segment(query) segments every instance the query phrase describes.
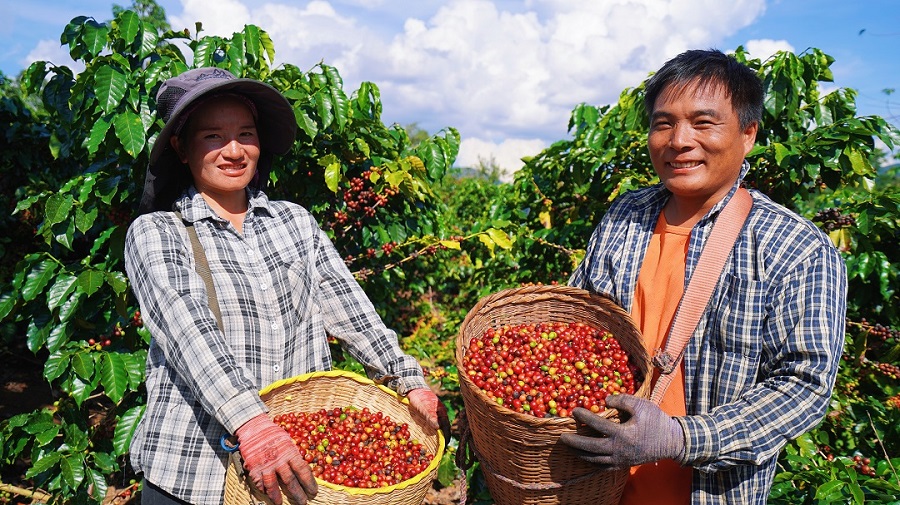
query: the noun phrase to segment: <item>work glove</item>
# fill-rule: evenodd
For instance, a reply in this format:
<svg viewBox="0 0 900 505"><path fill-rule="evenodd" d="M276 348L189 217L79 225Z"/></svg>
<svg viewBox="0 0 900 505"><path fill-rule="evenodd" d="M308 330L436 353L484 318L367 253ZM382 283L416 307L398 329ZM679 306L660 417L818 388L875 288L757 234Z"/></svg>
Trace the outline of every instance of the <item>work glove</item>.
<svg viewBox="0 0 900 505"><path fill-rule="evenodd" d="M417 388L407 392L407 397L412 408L426 419L428 423L432 428L441 430L444 436L444 440L445 444L449 442L450 432L450 425L448 415L446 408L431 389L427 388Z"/></svg>
<svg viewBox="0 0 900 505"><path fill-rule="evenodd" d="M572 433L565 433L560 436L560 441L576 450L580 458L586 461L618 469L624 468L664 459L680 459L685 451L685 439L683 430L679 422L665 413L653 402L625 394L609 395L606 400L607 408L619 409L621 424L611 421L582 408L576 408L571 412L574 418L600 434L601 436L585 436Z"/></svg>
<svg viewBox="0 0 900 505"><path fill-rule="evenodd" d="M282 486L290 501L298 505L305 505L308 499L317 495L317 484L308 465L290 436L284 429L277 425L265 414L261 414L248 421L236 430L241 455L244 461L244 465L254 485L265 493L275 505L282 505Z"/></svg>

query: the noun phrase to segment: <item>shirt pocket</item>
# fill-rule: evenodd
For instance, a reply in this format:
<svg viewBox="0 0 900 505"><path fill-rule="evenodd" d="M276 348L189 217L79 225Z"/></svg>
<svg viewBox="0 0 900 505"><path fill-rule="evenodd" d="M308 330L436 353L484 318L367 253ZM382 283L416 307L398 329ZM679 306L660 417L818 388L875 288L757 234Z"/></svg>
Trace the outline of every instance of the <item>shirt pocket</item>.
<svg viewBox="0 0 900 505"><path fill-rule="evenodd" d="M732 274L726 274L722 284L721 295L711 302L715 304L706 331L706 336L710 350L714 353L715 372L719 380L714 381L715 396L719 398L733 398L746 388L755 383L761 355L763 338L762 333L767 319L765 290L764 283L741 278Z"/></svg>

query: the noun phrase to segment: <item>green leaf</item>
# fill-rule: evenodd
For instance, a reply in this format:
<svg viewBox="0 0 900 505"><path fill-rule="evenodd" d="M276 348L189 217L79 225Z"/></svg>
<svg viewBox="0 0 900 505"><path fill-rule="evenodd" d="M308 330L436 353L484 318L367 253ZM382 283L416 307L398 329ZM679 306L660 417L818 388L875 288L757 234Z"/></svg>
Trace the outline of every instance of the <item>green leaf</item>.
<svg viewBox="0 0 900 505"><path fill-rule="evenodd" d="M86 350L82 350L72 355L71 363L73 371L81 378L87 381L91 380L95 372L95 364L94 355L96 354Z"/></svg>
<svg viewBox="0 0 900 505"><path fill-rule="evenodd" d="M62 384L63 389L69 393L69 394L79 407L89 398L96 388L96 385L99 380L99 376L95 374L94 380L90 382L86 382L74 375L69 377L69 379Z"/></svg>
<svg viewBox="0 0 900 505"><path fill-rule="evenodd" d="M329 154L320 158L318 161L319 166L325 167L325 179L326 185L333 193L337 193L338 187L341 177L341 165L339 159L333 154Z"/></svg>
<svg viewBox="0 0 900 505"><path fill-rule="evenodd" d="M68 455L61 459L60 464L61 475L66 485L73 489L79 486L84 479L85 475L85 463L83 454L77 453Z"/></svg>
<svg viewBox="0 0 900 505"><path fill-rule="evenodd" d="M61 458L61 453L54 451L49 451L42 454L36 461L32 461L31 467L26 471L25 476L27 478L32 478L53 468L58 463Z"/></svg>
<svg viewBox="0 0 900 505"><path fill-rule="evenodd" d="M117 353L104 353L100 366L101 378L100 383L104 388L107 395L110 399L117 403L121 400L129 383L128 377L128 373L125 367L125 360Z"/></svg>
<svg viewBox="0 0 900 505"><path fill-rule="evenodd" d="M74 200L72 196L67 194L55 194L48 197L45 207L45 216L47 225L52 225L63 222L68 216L70 211L74 204Z"/></svg>
<svg viewBox="0 0 900 505"><path fill-rule="evenodd" d="M833 480L823 484L817 488L815 496L816 500L823 500L827 502L831 502L840 500L842 496L842 490L846 484L839 480Z"/></svg>
<svg viewBox="0 0 900 505"><path fill-rule="evenodd" d="M41 430L33 433L35 441L39 446L45 446L54 440L59 435L60 429L60 424L52 422Z"/></svg>
<svg viewBox="0 0 900 505"><path fill-rule="evenodd" d="M59 308L58 318L60 322L68 321L72 316L80 305L85 295L77 289L72 296L70 296L63 301Z"/></svg>
<svg viewBox="0 0 900 505"><path fill-rule="evenodd" d="M80 289L89 296L93 295L103 284L105 280L105 276L103 272L91 269L80 272L78 276L78 284Z"/></svg>
<svg viewBox="0 0 900 505"><path fill-rule="evenodd" d="M114 120L115 134L122 144L128 154L135 158L143 150L145 143L145 133L141 118L138 114L130 110L126 111L116 116Z"/></svg>
<svg viewBox="0 0 900 505"><path fill-rule="evenodd" d="M116 294L121 294L125 292L128 288L128 282L126 277L123 273L116 271L112 271L106 273L106 281L113 289Z"/></svg>
<svg viewBox="0 0 900 505"><path fill-rule="evenodd" d="M0 293L0 322L4 319L11 313L17 302L18 297L14 296L11 292Z"/></svg>
<svg viewBox="0 0 900 505"><path fill-rule="evenodd" d="M62 305L73 291L75 288L76 278L75 276L63 273L56 278L56 281L47 292L47 305L48 309L52 310Z"/></svg>
<svg viewBox="0 0 900 505"><path fill-rule="evenodd" d="M117 69L111 66L108 65L100 67L94 75L94 92L101 108L105 113L110 114L114 112L122 102L126 94L127 88L127 77Z"/></svg>
<svg viewBox="0 0 900 505"><path fill-rule="evenodd" d="M75 225L77 229L83 233L86 233L93 225L98 215L98 209L95 207L90 208L86 213L82 207L77 207L75 215Z"/></svg>
<svg viewBox="0 0 900 505"><path fill-rule="evenodd" d="M58 267L56 262L46 259L33 266L26 278L25 284L22 289L22 298L26 301L34 300L44 289L54 277Z"/></svg>
<svg viewBox="0 0 900 505"><path fill-rule="evenodd" d="M129 387L134 390L137 390L145 378L146 350L142 349L133 353L123 355L123 359L125 360L125 369L128 375ZM140 330L144 328L143 327L138 329Z"/></svg>
<svg viewBox="0 0 900 505"><path fill-rule="evenodd" d="M114 22L114 26L118 28L120 37L130 46L137 41L137 38L141 30L141 21L137 13L131 10L123 10Z"/></svg>
<svg viewBox="0 0 900 505"><path fill-rule="evenodd" d="M46 344L49 351L54 352L61 348L66 343L67 343L72 333L71 327L68 321L52 326L47 336Z"/></svg>
<svg viewBox="0 0 900 505"><path fill-rule="evenodd" d="M145 408L144 404L136 407L131 408L118 418L113 439L113 447L116 455L121 456L127 453L134 433L140 420L143 416Z"/></svg>
<svg viewBox="0 0 900 505"><path fill-rule="evenodd" d="M90 133L86 139L84 144L89 153L92 155L96 153L100 145L104 143L107 133L112 123L109 120L107 116L101 116L96 119L91 127Z"/></svg>
<svg viewBox="0 0 900 505"><path fill-rule="evenodd" d="M495 228L487 229L487 232L490 236L493 241L500 247L504 249L508 250L512 248L512 242L507 234L503 231Z"/></svg>
<svg viewBox="0 0 900 505"><path fill-rule="evenodd" d="M43 374L45 379L52 382L63 374L69 365L71 354L63 352L62 353L58 352L56 353L52 353L44 363L44 370Z"/></svg>
<svg viewBox="0 0 900 505"><path fill-rule="evenodd" d="M315 120L309 116L309 114L304 110L295 108L295 117L301 130L305 132L309 138L314 139L318 133L318 126Z"/></svg>
<svg viewBox="0 0 900 505"><path fill-rule="evenodd" d="M97 185L94 194L100 198L107 205L111 204L113 196L117 193L122 178L115 176L101 179Z"/></svg>
<svg viewBox="0 0 900 505"><path fill-rule="evenodd" d="M82 39L87 49L92 57L99 55L106 45L109 26L103 23L99 23L92 19L90 19L82 25Z"/></svg>
<svg viewBox="0 0 900 505"><path fill-rule="evenodd" d="M93 454L93 459L98 469L104 472L108 473L112 473L118 469L118 464L113 456L105 452L97 452Z"/></svg>
<svg viewBox="0 0 900 505"><path fill-rule="evenodd" d="M29 423L23 427L24 431L29 434L34 435L49 430L47 429L57 428L57 432L60 425L54 422L52 418L48 418L43 420L36 420Z"/></svg>
<svg viewBox="0 0 900 505"><path fill-rule="evenodd" d="M101 473L93 470L88 466L84 468L86 473L85 478L89 483L91 491L90 497L101 503L108 492L108 487L105 476ZM93 457L93 461L101 471L110 474L118 470L117 465L110 466L103 464L112 459L102 453L94 453Z"/></svg>
<svg viewBox="0 0 900 505"><path fill-rule="evenodd" d="M59 243L71 251L74 238L75 226L74 218L71 219L67 219L64 223L56 223L52 228L53 238Z"/></svg>

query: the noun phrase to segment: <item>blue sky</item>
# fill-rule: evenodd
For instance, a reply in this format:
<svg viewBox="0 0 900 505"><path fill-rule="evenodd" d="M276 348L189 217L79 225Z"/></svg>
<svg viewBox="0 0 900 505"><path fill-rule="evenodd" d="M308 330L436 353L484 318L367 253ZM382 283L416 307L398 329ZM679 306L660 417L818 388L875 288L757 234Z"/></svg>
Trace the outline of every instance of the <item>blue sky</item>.
<svg viewBox="0 0 900 505"><path fill-rule="evenodd" d="M714 47L729 51L743 44L754 56L764 58L781 48L799 53L814 46L834 57L835 82L824 89L841 87L857 89L859 114L877 114L900 126L900 0L381 0L159 0L174 28L191 28L200 20L206 34L229 36L246 24L255 24L273 36L277 63L287 62L307 70L322 60L338 68L350 92L362 81L372 81L381 89L385 122L415 123L432 133L447 126L458 128L463 138L458 165L472 165L491 160L511 172L520 166L519 157L535 154L554 141L565 138L569 113L580 102L602 105L615 101L622 90L637 84L669 58L686 49ZM83 14L102 21L111 18L112 4L130 5L130 0L0 0L0 11L8 18L0 26L0 72L14 76L34 60L47 60L59 65L73 65L59 44L59 35L70 19Z"/></svg>

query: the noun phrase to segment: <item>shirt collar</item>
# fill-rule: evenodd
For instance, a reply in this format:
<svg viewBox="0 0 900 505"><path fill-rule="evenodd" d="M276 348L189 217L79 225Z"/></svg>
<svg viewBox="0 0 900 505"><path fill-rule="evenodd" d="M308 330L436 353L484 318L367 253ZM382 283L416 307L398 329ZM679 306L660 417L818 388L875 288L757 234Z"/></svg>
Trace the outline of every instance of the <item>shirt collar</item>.
<svg viewBox="0 0 900 505"><path fill-rule="evenodd" d="M226 220L217 215L209 206L201 195L192 184L174 204L174 208L182 213L183 218L189 222L196 222L204 219L208 219L225 224ZM248 215L264 212L268 215L272 215L270 203L266 194L260 190L247 188L248 200Z"/></svg>

